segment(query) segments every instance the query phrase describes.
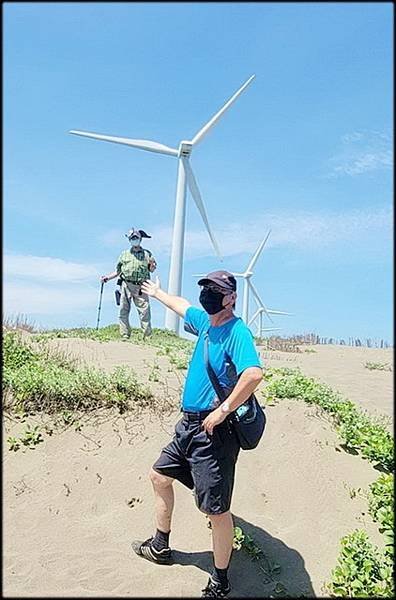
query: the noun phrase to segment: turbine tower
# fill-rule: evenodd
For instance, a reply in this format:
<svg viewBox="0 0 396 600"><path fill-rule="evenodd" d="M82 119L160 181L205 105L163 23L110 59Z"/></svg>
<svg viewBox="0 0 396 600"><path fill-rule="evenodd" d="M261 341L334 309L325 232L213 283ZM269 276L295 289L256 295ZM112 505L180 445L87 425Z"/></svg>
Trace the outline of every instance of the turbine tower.
<svg viewBox="0 0 396 600"><path fill-rule="evenodd" d="M186 192L188 187L202 218L216 253L221 260L220 250L209 225L205 207L189 160L192 150L205 136L227 110L252 81L255 75L252 75L234 94L214 116L205 124L191 140L181 141L177 149L154 141L111 136L71 129L69 133L90 138L121 144L157 153L178 157L178 170L172 244L168 286L168 294L181 296L183 258L185 230L186 202ZM178 334L180 318L171 309L166 309L165 327Z"/></svg>

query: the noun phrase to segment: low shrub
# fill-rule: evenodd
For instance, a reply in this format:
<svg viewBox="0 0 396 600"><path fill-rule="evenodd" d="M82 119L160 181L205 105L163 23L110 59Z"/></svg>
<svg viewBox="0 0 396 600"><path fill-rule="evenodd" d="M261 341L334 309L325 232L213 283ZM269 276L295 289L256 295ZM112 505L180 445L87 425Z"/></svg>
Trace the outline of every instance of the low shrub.
<svg viewBox="0 0 396 600"><path fill-rule="evenodd" d="M356 530L341 539L341 552L338 560L338 564L332 572L332 578L330 584L326 586L331 594L338 597L394 597L394 588L392 562L390 556L380 552L370 541L366 532L362 530Z"/></svg>
<svg viewBox="0 0 396 600"><path fill-rule="evenodd" d="M394 544L394 474L381 474L379 478L370 485L369 502L369 512L374 521L378 522L380 526L380 531L385 535L386 551L393 556Z"/></svg>
<svg viewBox="0 0 396 600"><path fill-rule="evenodd" d="M110 375L98 369L86 367L81 368L76 366L75 361L69 361L61 354L53 353L35 348L17 332L5 333L3 347L3 375L4 407L30 413L41 412L54 413L66 410L78 410L87 411L102 407L116 407L122 412L130 408L142 408L149 405L153 399L151 391L137 381L135 373L126 367L117 367Z"/></svg>
<svg viewBox="0 0 396 600"><path fill-rule="evenodd" d="M379 363L373 362L366 362L364 367L370 370L375 370L392 371L392 366L388 363L383 363L377 362Z"/></svg>

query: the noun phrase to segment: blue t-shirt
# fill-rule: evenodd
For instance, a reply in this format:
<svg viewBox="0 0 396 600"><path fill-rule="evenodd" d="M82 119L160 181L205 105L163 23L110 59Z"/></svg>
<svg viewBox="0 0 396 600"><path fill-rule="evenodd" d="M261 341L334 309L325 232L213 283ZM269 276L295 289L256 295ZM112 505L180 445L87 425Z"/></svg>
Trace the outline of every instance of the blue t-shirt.
<svg viewBox="0 0 396 600"><path fill-rule="evenodd" d="M221 386L227 388L234 387L237 381L237 377L246 369L250 367L262 367L255 347L252 333L240 317L236 317L219 326L211 326L209 315L203 310L190 306L185 313L184 329L188 332L198 336L198 338L189 367L185 383L182 400L182 410L194 412L209 410L213 408L216 394L208 375L204 358L204 338L207 331L209 338L209 361L216 374Z"/></svg>

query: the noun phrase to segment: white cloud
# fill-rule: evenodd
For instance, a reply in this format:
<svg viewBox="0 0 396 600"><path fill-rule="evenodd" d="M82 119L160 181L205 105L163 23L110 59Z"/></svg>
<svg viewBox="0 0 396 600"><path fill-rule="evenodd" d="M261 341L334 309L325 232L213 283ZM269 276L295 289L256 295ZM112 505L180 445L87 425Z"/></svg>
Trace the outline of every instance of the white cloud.
<svg viewBox="0 0 396 600"><path fill-rule="evenodd" d="M390 246L392 234L392 208L375 210L356 210L345 212L323 212L265 213L253 215L242 223L232 222L220 227L213 227L224 258L247 253L246 263L270 228L272 230L266 247L300 249L315 253L326 247L343 248L342 243L353 244L357 248L368 247L372 250L376 243L382 244L388 240ZM35 319L41 316L47 320L53 318L67 323L78 318L92 319L96 314L99 296L99 272L96 265L70 262L57 258L6 254L4 258L5 278L3 288L4 316L23 314ZM186 234L185 247L185 260L215 256L203 224L200 229L188 230ZM162 264L169 261L172 237L172 227L159 225L149 229L153 239L147 240L147 245ZM103 306L115 314L113 290L110 286L103 297ZM112 231L114 243L119 248L124 232Z"/></svg>
<svg viewBox="0 0 396 600"><path fill-rule="evenodd" d="M98 299L98 289L86 286L83 287L75 284L65 285L61 287L31 283L25 283L18 281L11 281L7 280L3 286L3 311L5 315L16 315L20 314L31 315L71 315L75 312L90 307L96 307Z"/></svg>
<svg viewBox="0 0 396 600"><path fill-rule="evenodd" d="M243 225L239 222L231 223L221 227L213 227L214 234L218 242L223 256L227 257L247 253L252 254L271 228L271 234L266 244L267 248L274 247L291 246L318 250L336 242L349 241L361 241L372 236L391 234L392 220L391 208L374 211L357 210L346 212L323 213L299 212L281 214L267 213L244 220ZM202 230L187 230L185 238L185 256L187 260L215 255L207 233L202 225ZM168 226L155 226L150 231L152 238L145 243L158 259L168 258L171 250L172 236L172 228ZM119 248L122 233L113 231L115 247Z"/></svg>
<svg viewBox="0 0 396 600"><path fill-rule="evenodd" d="M88 280L99 277L99 273L98 268L90 264L76 263L57 258L36 256L28 255L15 255L9 254L4 256L4 271L6 276L10 276L61 282L76 282Z"/></svg>
<svg viewBox="0 0 396 600"><path fill-rule="evenodd" d="M67 261L59 258L16 254L5 254L3 260L4 269L3 296L3 313L8 316L21 314L38 316L69 315L97 305L99 285L99 271L95 265Z"/></svg>
<svg viewBox="0 0 396 600"><path fill-rule="evenodd" d="M336 177L344 175L355 176L363 173L383 170L392 169L393 165L393 153L391 145L391 138L387 133L367 130L362 130L344 134L341 139L342 148L339 153L328 161L331 170L327 177Z"/></svg>

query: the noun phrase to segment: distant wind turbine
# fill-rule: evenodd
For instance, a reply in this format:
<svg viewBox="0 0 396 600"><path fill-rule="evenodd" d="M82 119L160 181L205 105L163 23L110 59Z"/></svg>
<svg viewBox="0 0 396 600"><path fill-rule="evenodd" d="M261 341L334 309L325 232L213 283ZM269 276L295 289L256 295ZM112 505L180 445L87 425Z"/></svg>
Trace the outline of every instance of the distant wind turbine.
<svg viewBox="0 0 396 600"><path fill-rule="evenodd" d="M266 243L271 232L271 230L269 230L266 236L259 245L256 251L252 257L246 269L243 273L233 273L234 276L243 278L244 282L242 312L242 317L246 324L249 324L249 306L250 293L251 291L263 313L265 312L270 321L273 322L270 314L278 314L287 315L288 313L276 310L266 308L259 295L251 279L253 275L253 269Z"/></svg>
<svg viewBox="0 0 396 600"><path fill-rule="evenodd" d="M220 250L211 230L202 198L189 160L192 150L204 137L251 82L255 76L253 74L234 94L214 116L206 123L190 141L181 141L178 150L154 141L111 136L71 129L69 133L90 138L126 145L140 149L162 154L178 157L178 171L172 245L170 263L168 290L168 294L180 296L181 292L182 275L185 229L186 199L186 186L188 185L191 194L200 213L216 253L221 260ZM165 327L179 334L179 317L172 310L166 309Z"/></svg>
<svg viewBox="0 0 396 600"><path fill-rule="evenodd" d="M242 273L231 272L233 276L243 278L244 282L242 312L242 318L247 325L250 325L259 315L261 320L262 311L266 314L270 321L273 322L270 314L279 315L291 315L291 313L271 309L267 309L260 297L258 292L251 279L253 275L253 269L266 243L271 232L271 230L269 230L266 236L259 245L250 261L246 270ZM249 322L249 301L250 293L251 292L259 308ZM205 274L195 274L194 277L205 277Z"/></svg>

